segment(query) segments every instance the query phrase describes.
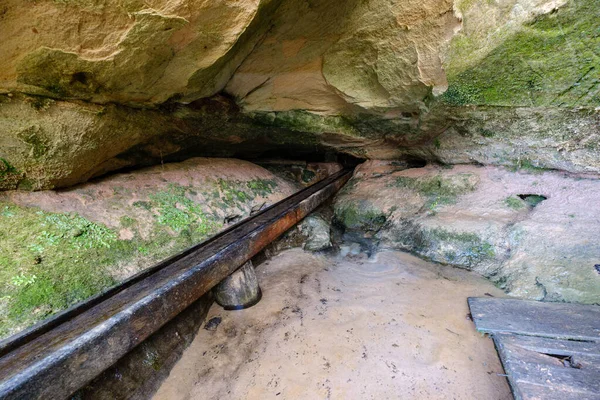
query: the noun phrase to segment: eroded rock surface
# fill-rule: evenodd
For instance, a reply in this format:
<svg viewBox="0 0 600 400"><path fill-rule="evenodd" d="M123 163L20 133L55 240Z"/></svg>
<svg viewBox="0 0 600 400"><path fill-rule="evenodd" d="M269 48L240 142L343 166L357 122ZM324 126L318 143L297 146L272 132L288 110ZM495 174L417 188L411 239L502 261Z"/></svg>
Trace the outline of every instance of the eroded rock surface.
<svg viewBox="0 0 600 400"><path fill-rule="evenodd" d="M179 161L200 154L216 157L230 157L235 156L256 157L264 152L293 148L300 155L323 149L313 133L299 137L297 132L273 127L255 128L251 119L237 112L237 108L231 100L223 97L214 97L209 100L196 102L189 106L175 106L156 110L136 109L112 104L102 105L78 101L62 101L36 96L12 95L0 96L0 190L10 189L37 190L71 186L112 171L128 167L160 164L169 161Z"/></svg>
<svg viewBox="0 0 600 400"><path fill-rule="evenodd" d="M335 221L346 230L346 239L360 243L366 249L389 248L406 250L430 260L479 272L514 296L541 300L592 303L600 303L600 275L596 268L600 246L597 239L600 220L600 210L592 205L600 194L600 181L597 176L581 176L552 171L527 170L514 171L497 167L457 166L450 168L430 167L409 169L386 162L371 161L361 165L348 185L335 201Z"/></svg>
<svg viewBox="0 0 600 400"><path fill-rule="evenodd" d="M301 150L318 146L368 159L397 159L416 157L448 163L521 164L524 159L538 167L580 172L600 172L600 139L596 128L600 123L600 37L596 29L600 11L596 0L429 0L307 1L303 0L221 1L178 0L174 1L41 0L30 2L9 0L0 7L1 30L0 91L18 97L10 105L1 97L0 189L23 188L38 189L71 185L123 166L157 164L166 155L240 156L239 148L252 148L255 154L271 150L274 143ZM228 96L226 111L198 111L207 103L220 104ZM42 97L21 99L23 93ZM28 108L22 101L36 104Z"/></svg>
<svg viewBox="0 0 600 400"><path fill-rule="evenodd" d="M137 105L149 105L160 104L173 97L188 102L215 94L223 88L233 72L255 45L269 25L270 15L281 1L275 0L206 1L202 0L148 1L65 0L61 1L46 0L30 2L11 0L4 2L1 10L3 43L0 47L3 56L0 62L0 84L2 88L62 98L77 98L101 103L112 102Z"/></svg>
<svg viewBox="0 0 600 400"><path fill-rule="evenodd" d="M10 191L0 194L0 335L10 334L90 296L150 266L159 261L201 241L258 210L293 194L297 188L261 167L248 162L232 159L195 158L181 163L174 163L122 174L60 191L44 191L36 192Z"/></svg>

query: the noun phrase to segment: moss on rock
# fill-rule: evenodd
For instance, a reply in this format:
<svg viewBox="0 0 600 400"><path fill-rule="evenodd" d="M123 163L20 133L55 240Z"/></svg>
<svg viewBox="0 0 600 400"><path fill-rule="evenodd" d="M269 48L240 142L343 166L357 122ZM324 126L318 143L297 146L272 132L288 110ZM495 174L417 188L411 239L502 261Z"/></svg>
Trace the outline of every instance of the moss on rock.
<svg viewBox="0 0 600 400"><path fill-rule="evenodd" d="M412 251L428 259L441 263L471 269L488 260L493 260L496 254L494 245L476 234L468 232L455 232L441 228L423 229L418 228L412 231L417 234L410 237L408 241L412 241Z"/></svg>
<svg viewBox="0 0 600 400"><path fill-rule="evenodd" d="M163 259L202 241L213 235L229 223L230 215L240 219L250 214L255 205L263 205L291 194L291 187L256 165L236 160L194 159L183 163L171 164L116 176L62 192L5 192L0 197L0 337L13 333L91 296ZM217 179L209 174L212 167L225 175Z"/></svg>
<svg viewBox="0 0 600 400"><path fill-rule="evenodd" d="M474 191L478 183L478 176L471 174L458 174L444 175L440 174L433 176L428 176L416 178L404 176L396 177L393 185L399 188L413 190L427 198L426 206L433 210L437 205L452 204L457 200L458 196Z"/></svg>
<svg viewBox="0 0 600 400"><path fill-rule="evenodd" d="M468 43L468 34L460 34L453 40L448 70L449 87L443 96L444 101L454 105L476 104L480 105L525 106L597 107L600 103L600 56L596 49L600 48L600 33L597 28L600 17L600 5L598 0L567 1L564 6L534 18L515 32L507 32L507 37L481 60L463 70L453 64L453 59L467 58L481 50ZM479 16L467 14L466 20Z"/></svg>

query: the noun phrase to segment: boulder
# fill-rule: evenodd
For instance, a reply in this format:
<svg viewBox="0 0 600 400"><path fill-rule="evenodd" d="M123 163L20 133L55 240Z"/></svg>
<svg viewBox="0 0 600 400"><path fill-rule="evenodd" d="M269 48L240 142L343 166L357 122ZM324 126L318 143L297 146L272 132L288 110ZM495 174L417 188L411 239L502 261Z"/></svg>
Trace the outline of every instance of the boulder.
<svg viewBox="0 0 600 400"><path fill-rule="evenodd" d="M330 232L330 223L320 215L316 214L311 214L303 220L300 226L300 232L307 238L303 245L303 249L310 251L320 251L332 247Z"/></svg>

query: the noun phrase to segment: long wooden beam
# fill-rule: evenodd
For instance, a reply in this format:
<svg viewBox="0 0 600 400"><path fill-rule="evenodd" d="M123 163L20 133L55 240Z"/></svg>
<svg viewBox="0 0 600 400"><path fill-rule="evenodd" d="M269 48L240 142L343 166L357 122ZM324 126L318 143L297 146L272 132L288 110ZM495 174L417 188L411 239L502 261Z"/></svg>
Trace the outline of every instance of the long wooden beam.
<svg viewBox="0 0 600 400"><path fill-rule="evenodd" d="M0 345L0 352L4 353L0 360L0 399L55 399L68 398L73 392L82 387L174 317L316 208L341 188L351 176L352 170L343 170L316 184L299 192L240 223L213 238L153 267L118 286L51 319Z"/></svg>

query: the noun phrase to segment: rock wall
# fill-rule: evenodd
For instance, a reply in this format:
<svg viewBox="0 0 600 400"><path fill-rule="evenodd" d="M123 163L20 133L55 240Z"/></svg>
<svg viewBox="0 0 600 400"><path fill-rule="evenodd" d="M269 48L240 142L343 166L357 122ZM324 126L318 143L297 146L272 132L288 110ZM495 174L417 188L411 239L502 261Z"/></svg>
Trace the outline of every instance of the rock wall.
<svg viewBox="0 0 600 400"><path fill-rule="evenodd" d="M597 238L600 209L591 206L600 192L600 182L596 176L586 176L533 169L517 171L497 167L459 166L452 168L429 167L408 169L393 162L371 161L360 166L352 179L336 199L334 220L345 232L345 240L361 244L364 249L372 252L384 248L405 250L435 262L473 270L487 277L511 295L538 300L592 303L600 303L600 267L598 259L600 248Z"/></svg>
<svg viewBox="0 0 600 400"><path fill-rule="evenodd" d="M269 25L270 16L281 0L208 1L204 0L147 1L135 0L50 0L30 1L10 0L4 2L1 11L3 43L0 47L3 55L0 65L0 86L5 89L49 96L56 98L76 98L98 103L113 102L134 105L156 105L173 98L187 102L213 95L221 90L244 57L250 52Z"/></svg>
<svg viewBox="0 0 600 400"><path fill-rule="evenodd" d="M600 140L598 134L600 98L600 39L596 27L600 14L599 0L417 0L320 1L304 0L176 1L99 0L7 0L0 8L0 54L0 131L0 190L18 187L35 189L67 186L121 167L157 163L167 155L235 155L247 147L257 154L282 144L293 150L319 146L365 158L378 159L422 158L450 164L473 163L508 165L532 164L536 167L581 172L600 172Z"/></svg>
<svg viewBox="0 0 600 400"><path fill-rule="evenodd" d="M0 95L0 189L36 190L70 186L110 172L128 167L153 165L171 161L180 161L199 154L215 157L245 156L251 158L266 152L292 148L299 155L324 151L325 146L320 144L315 133L307 133L299 137L295 131L273 127L256 129L251 119L237 111L235 104L229 98L219 97L197 101L188 106L174 105L157 109L138 109L112 104L103 105L80 101L66 101L27 95Z"/></svg>

